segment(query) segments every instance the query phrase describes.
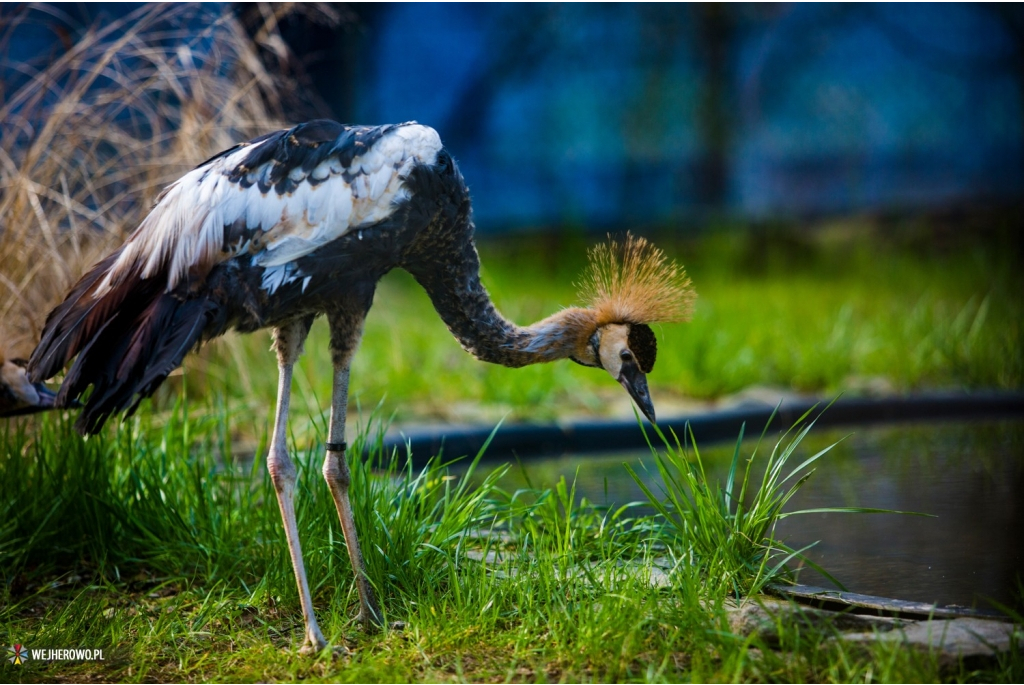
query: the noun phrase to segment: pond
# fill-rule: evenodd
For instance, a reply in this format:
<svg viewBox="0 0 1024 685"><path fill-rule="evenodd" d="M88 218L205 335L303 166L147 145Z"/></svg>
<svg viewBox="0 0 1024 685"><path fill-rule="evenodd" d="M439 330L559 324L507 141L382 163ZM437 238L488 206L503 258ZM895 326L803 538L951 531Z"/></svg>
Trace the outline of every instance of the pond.
<svg viewBox="0 0 1024 685"><path fill-rule="evenodd" d="M821 507L856 506L928 513L936 518L883 514L810 514L786 518L779 525L779 537L795 549L819 541L807 554L836 577L851 592L947 605L992 608L989 599L1021 610L1021 583L1024 579L1024 422L1016 420L901 424L837 430L813 429L791 462L794 466L832 442L848 436L818 463L817 470L785 509L789 511ZM570 456L522 463L526 476L515 467L505 478L504 487L522 487L527 476L535 487L552 487L562 475L570 482L575 476L578 494L599 505L644 500L642 492L621 465L629 461L654 492L660 494L660 482L650 452ZM723 481L734 449L731 445L700 449L706 465ZM835 586L810 568L802 568L796 579L805 585ZM768 435L757 458L764 460L778 437ZM742 455L749 456L756 441L746 440Z"/></svg>

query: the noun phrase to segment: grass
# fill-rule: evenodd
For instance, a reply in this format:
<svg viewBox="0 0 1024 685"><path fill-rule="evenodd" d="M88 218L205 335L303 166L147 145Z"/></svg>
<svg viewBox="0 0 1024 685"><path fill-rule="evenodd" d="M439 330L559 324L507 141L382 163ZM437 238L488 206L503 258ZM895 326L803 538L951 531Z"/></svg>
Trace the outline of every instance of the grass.
<svg viewBox="0 0 1024 685"><path fill-rule="evenodd" d="M448 681L917 680L1019 681L1024 665L1017 651L988 666L941 666L937 655L886 646L853 647L834 642L828 626L780 625L780 651L756 636L735 635L728 626L727 599L766 580L765 552L781 548L769 538L775 520L783 513L777 488L751 485L747 511L761 526L738 536L729 528L670 525L686 510L706 522L724 512L736 522L738 511L721 506L741 481L736 474L722 487L687 466L688 482L666 475L665 490L694 503L641 516L632 507L600 508L578 500L572 482L545 489L502 490L502 470L475 477L472 466L457 473L438 461L417 473L380 451L379 427L363 428L356 448L368 439L372 457L353 464L353 498L369 574L389 620L405 620L407 629L368 635L352 624L357 598L332 502L318 472L320 445L295 451L299 464L298 520L318 616L327 639L354 651L348 659L300 658L301 616L271 483L261 465L234 456L230 411L195 412L181 396L168 422L144 412L112 434L85 440L72 433L70 417L47 416L40 425L10 424L2 431L0 543L0 644L104 649L104 662L0 664L5 678L14 681L200 681L339 680L357 682L424 680ZM790 456L810 465L800 448L805 426L776 448L777 483ZM660 456L670 468L699 464L671 448ZM668 586L649 582L670 558ZM756 515L758 498L769 506Z"/></svg>
<svg viewBox="0 0 1024 685"><path fill-rule="evenodd" d="M681 563L703 565L702 574L719 594L726 593L737 599L757 594L770 582L790 579L787 565L794 561L807 564L824 575L842 590L841 583L803 554L815 543L796 551L774 537L778 521L791 516L830 513L885 514L913 514L908 512L862 507L827 507L789 511L783 509L813 474L815 464L839 443L829 444L786 472L791 460L817 421L806 421L816 407L805 413L777 442L762 466L757 455L772 420L765 427L750 456L740 461L746 425L741 427L723 485L708 477L704 462L691 432L689 436L692 452L673 434L675 448L657 426L652 427L667 449L662 452L651 445L651 451L666 497L658 498L628 462L623 465L664 522L663 530L669 533L667 547ZM756 475L757 470L762 474L758 484Z"/></svg>

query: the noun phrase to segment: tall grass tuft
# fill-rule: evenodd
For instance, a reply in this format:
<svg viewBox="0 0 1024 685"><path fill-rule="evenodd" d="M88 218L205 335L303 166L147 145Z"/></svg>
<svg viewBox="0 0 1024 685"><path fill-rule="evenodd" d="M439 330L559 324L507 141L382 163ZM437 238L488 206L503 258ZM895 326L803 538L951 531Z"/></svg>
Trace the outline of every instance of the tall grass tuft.
<svg viewBox="0 0 1024 685"><path fill-rule="evenodd" d="M663 519L662 535L667 538L669 550L678 561L691 568L698 568L714 594L727 593L737 598L758 593L768 582L787 576L786 565L795 559L803 561L842 588L837 580L803 554L814 544L795 551L775 538L777 521L790 516L813 513L912 513L864 507L830 507L787 512L783 509L814 472L812 466L839 443L833 443L786 471L794 454L817 420L806 421L813 412L813 407L797 420L778 440L763 465L757 462L758 452L770 424L770 419L749 457L741 461L745 423L739 433L724 486L708 477L691 429L688 440L694 456L673 432L674 445L655 425L654 430L666 447L663 453L649 443L662 483L664 498L656 496L628 463L625 468Z"/></svg>

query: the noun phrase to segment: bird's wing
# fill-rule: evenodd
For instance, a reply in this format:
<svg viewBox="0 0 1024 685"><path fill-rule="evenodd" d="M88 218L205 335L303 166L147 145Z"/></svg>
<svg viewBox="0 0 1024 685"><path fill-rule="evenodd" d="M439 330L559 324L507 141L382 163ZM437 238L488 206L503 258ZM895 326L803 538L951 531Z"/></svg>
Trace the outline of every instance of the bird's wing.
<svg viewBox="0 0 1024 685"><path fill-rule="evenodd" d="M377 223L392 213L397 203L408 196L404 181L415 163L433 164L442 144L434 129L413 123L373 127L345 126L329 121L316 121L263 136L220 153L170 185L128 241L98 290L104 292L133 276L148 278L166 276L168 291L184 280L203 278L215 265L246 252L253 255L253 263L268 269L285 265L361 226Z"/></svg>

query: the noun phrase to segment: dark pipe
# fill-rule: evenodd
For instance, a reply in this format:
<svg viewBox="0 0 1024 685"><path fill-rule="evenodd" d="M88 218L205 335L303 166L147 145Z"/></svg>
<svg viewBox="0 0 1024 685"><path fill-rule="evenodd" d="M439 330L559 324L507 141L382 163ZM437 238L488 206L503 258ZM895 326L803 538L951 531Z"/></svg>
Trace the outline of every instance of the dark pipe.
<svg viewBox="0 0 1024 685"><path fill-rule="evenodd" d="M787 429L802 415L817 404L810 418L820 415L816 425L821 427L906 421L1024 418L1024 393L1010 392L950 393L927 393L887 398L840 398L822 413L829 401L806 399L784 399L769 427L769 433ZM529 459L575 452L584 453L645 449L647 443L636 420L593 421L562 424L510 424L499 428L484 456L488 461L506 461L514 458ZM683 439L688 421L699 446L736 439L742 424L746 423L746 437L760 435L775 408L759 403L746 403L732 408L663 420L658 425L667 436L670 430ZM398 455L404 455L406 442L410 444L414 466L420 467L441 450L448 458L477 454L493 431L493 427L443 426L403 431L385 438L386 449L398 448ZM645 426L656 445L658 440L645 420Z"/></svg>

